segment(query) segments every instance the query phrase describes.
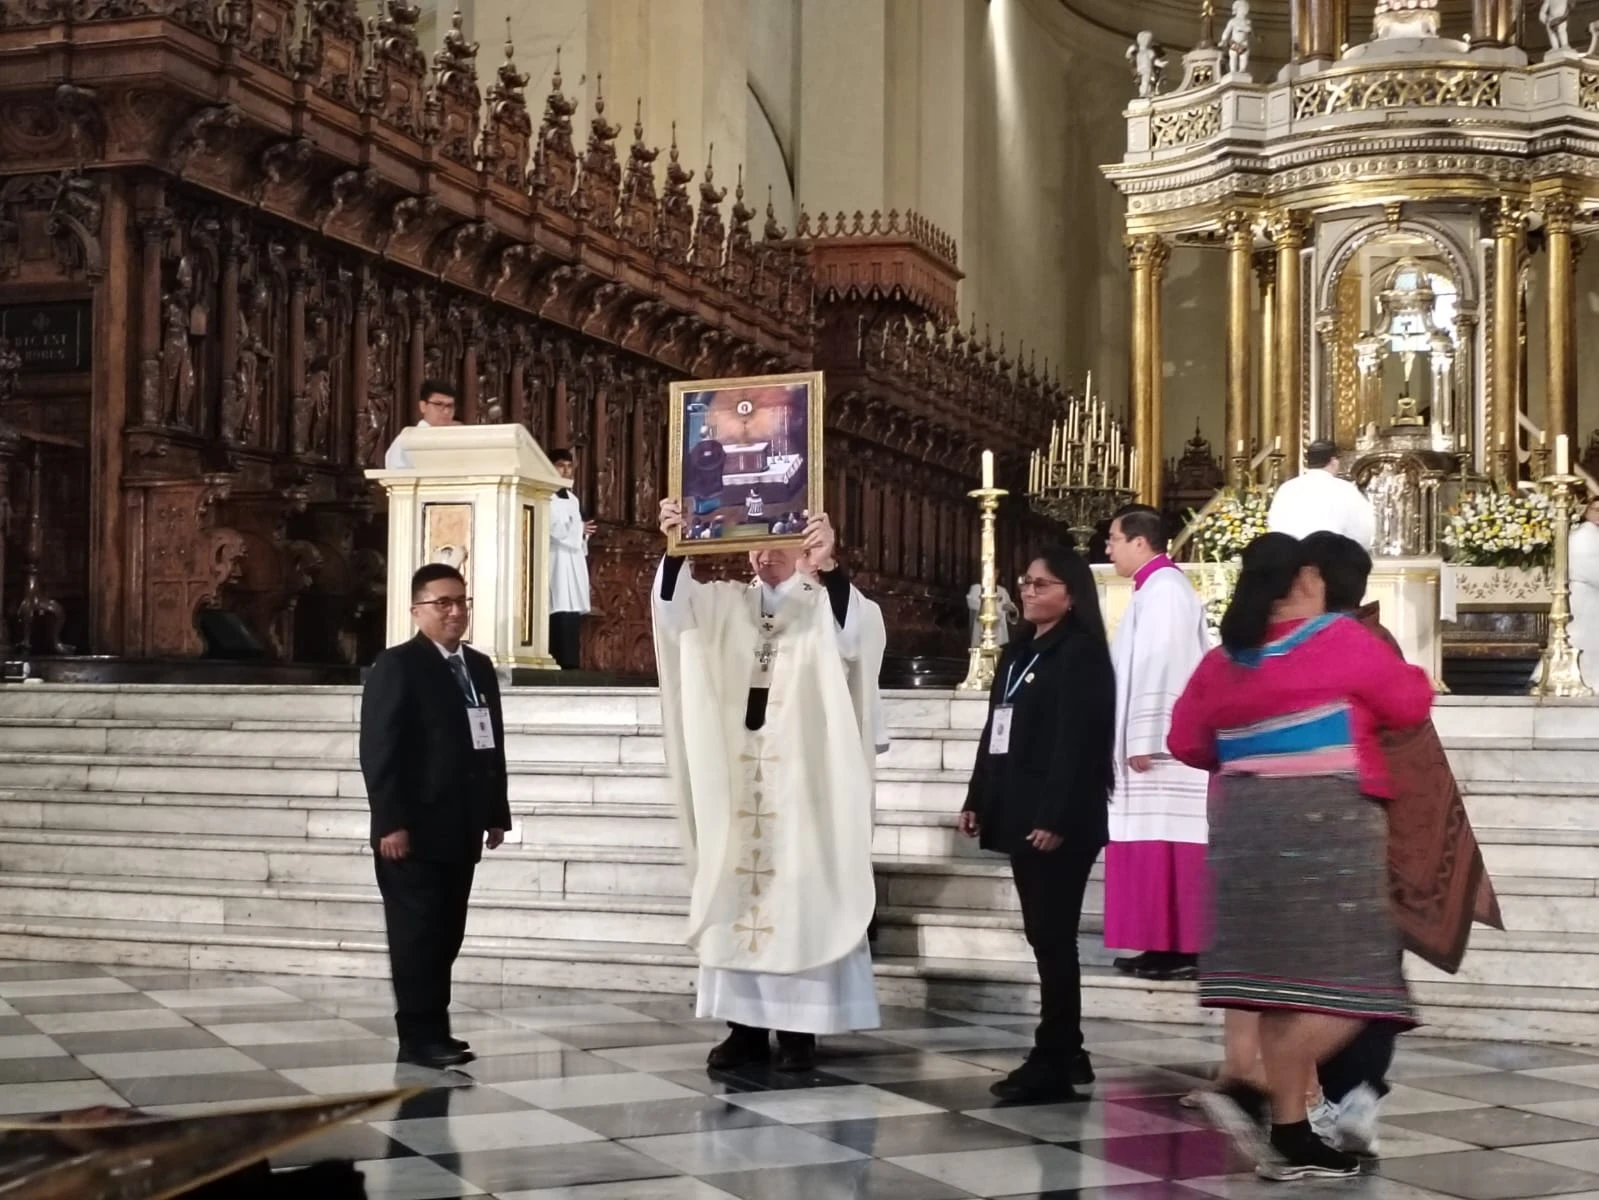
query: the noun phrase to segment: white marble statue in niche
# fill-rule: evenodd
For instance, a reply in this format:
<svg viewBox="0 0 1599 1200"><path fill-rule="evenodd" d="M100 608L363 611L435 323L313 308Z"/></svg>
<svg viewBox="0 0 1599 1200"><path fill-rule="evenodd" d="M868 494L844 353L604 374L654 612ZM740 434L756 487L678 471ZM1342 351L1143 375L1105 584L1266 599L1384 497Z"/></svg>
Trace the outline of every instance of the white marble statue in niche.
<svg viewBox="0 0 1599 1200"><path fill-rule="evenodd" d="M1248 75L1249 66L1250 44L1252 36L1252 22L1248 0L1234 0L1231 16L1221 32L1221 46L1228 54L1228 73L1232 75Z"/></svg>
<svg viewBox="0 0 1599 1200"><path fill-rule="evenodd" d="M1160 87L1167 62L1164 52L1154 41L1152 31L1142 30L1137 33L1135 43L1126 50L1126 59L1131 62L1140 98L1148 99L1154 96Z"/></svg>

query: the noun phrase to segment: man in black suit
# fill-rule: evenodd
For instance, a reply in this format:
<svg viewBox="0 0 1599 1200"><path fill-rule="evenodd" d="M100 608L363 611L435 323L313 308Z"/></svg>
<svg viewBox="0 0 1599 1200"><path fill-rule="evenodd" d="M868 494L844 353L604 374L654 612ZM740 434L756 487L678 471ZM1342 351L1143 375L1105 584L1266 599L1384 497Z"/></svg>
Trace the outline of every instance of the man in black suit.
<svg viewBox="0 0 1599 1200"><path fill-rule="evenodd" d="M401 1060L435 1068L462 1064L474 1058L467 1043L449 1035L450 972L463 939L473 874L484 844L491 850L500 846L510 825L501 701L492 660L462 643L472 609L461 574L445 563L423 565L413 576L411 613L419 632L413 640L384 651L373 664L363 691L359 752L371 811L371 834L377 880L384 904Z"/></svg>

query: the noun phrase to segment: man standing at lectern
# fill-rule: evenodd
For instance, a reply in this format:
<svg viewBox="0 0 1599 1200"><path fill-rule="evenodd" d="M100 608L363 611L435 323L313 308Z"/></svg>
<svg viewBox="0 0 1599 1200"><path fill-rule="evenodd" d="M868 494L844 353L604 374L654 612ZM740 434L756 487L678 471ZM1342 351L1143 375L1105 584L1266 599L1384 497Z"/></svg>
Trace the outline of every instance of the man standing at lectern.
<svg viewBox="0 0 1599 1200"><path fill-rule="evenodd" d="M369 802L376 876L384 905L401 1061L440 1069L473 1059L468 1043L451 1037L448 1013L452 967L463 939L474 872L484 846L498 848L510 826L503 722L498 685L492 660L462 642L470 621L471 604L462 575L451 566L431 562L413 574L411 614L419 632L413 639L379 654L363 687L359 755Z"/></svg>
<svg viewBox="0 0 1599 1200"><path fill-rule="evenodd" d="M834 556L835 536L825 514L810 517L802 553L775 547L750 553L756 577L750 584L697 582L681 557L664 558L655 583L653 602L666 759L693 882L687 940L700 959L697 1016L726 1019L732 1031L708 1056L711 1069L726 1070L770 1060L770 1031L777 1031L777 1070L805 1071L814 1064L816 1036L877 1027L880 1021L867 933L876 906L872 858L874 764L878 744L877 681L886 636L880 610L853 587ZM661 502L661 530L684 535L680 501Z"/></svg>
<svg viewBox="0 0 1599 1200"><path fill-rule="evenodd" d="M453 425L457 424L457 399L454 388L437 380L428 379L422 383L419 396L419 418L416 425L423 427ZM398 439L387 449L384 467L388 470L405 470L411 468L409 457L398 444Z"/></svg>

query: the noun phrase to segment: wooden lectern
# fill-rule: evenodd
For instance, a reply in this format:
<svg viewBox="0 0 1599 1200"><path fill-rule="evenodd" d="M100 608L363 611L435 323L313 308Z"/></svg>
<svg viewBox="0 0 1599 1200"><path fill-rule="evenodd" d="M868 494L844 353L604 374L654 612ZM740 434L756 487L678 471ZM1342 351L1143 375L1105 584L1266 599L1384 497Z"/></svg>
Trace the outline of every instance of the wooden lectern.
<svg viewBox="0 0 1599 1200"><path fill-rule="evenodd" d="M566 486L530 433L521 425L409 426L397 440L411 465L404 470L368 470L365 475L386 489L389 509L387 643L393 646L415 635L410 612L410 578L425 563L445 561L462 572L474 608L467 640L503 670L552 670L558 667L548 653L550 527L549 504L552 494Z"/></svg>

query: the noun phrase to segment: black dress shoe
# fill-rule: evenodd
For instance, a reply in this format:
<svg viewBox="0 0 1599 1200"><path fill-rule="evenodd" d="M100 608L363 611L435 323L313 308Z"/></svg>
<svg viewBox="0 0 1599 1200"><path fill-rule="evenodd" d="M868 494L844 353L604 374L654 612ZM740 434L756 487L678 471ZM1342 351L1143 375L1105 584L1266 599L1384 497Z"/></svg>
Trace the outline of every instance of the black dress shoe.
<svg viewBox="0 0 1599 1200"><path fill-rule="evenodd" d="M775 1066L778 1071L799 1073L812 1070L815 1066L817 1041L815 1035L779 1032L777 1036L778 1050Z"/></svg>
<svg viewBox="0 0 1599 1200"><path fill-rule="evenodd" d="M468 1049L463 1049L445 1042L429 1042L425 1043L401 1043L397 1061L434 1069L445 1069L466 1064L474 1060L476 1056Z"/></svg>
<svg viewBox="0 0 1599 1200"><path fill-rule="evenodd" d="M461 1051L470 1051L470 1044L465 1040L453 1037L447 1037L443 1039L444 1044Z"/></svg>
<svg viewBox="0 0 1599 1200"><path fill-rule="evenodd" d="M1132 972L1136 977L1159 981L1190 981L1198 978L1198 956L1173 952L1152 952L1146 956L1143 965L1133 968Z"/></svg>
<svg viewBox="0 0 1599 1200"><path fill-rule="evenodd" d="M1121 972L1129 974L1138 974L1142 971L1150 968L1154 964L1150 961L1157 957L1151 952L1144 952L1133 956L1123 956L1113 959L1113 967Z"/></svg>
<svg viewBox="0 0 1599 1200"><path fill-rule="evenodd" d="M1079 1064L1036 1054L1029 1057L1021 1066L1004 1078L991 1085L989 1092L1003 1101L1014 1104L1042 1104L1068 1102L1079 1098L1071 1082Z"/></svg>
<svg viewBox="0 0 1599 1200"><path fill-rule="evenodd" d="M706 1064L712 1070L732 1070L744 1066L764 1064L771 1060L770 1038L767 1030L733 1025L729 1036L710 1051Z"/></svg>
<svg viewBox="0 0 1599 1200"><path fill-rule="evenodd" d="M1067 1072L1068 1081L1074 1086L1085 1087L1093 1084L1096 1078L1089 1055L1086 1051L1078 1051L1072 1060Z"/></svg>

